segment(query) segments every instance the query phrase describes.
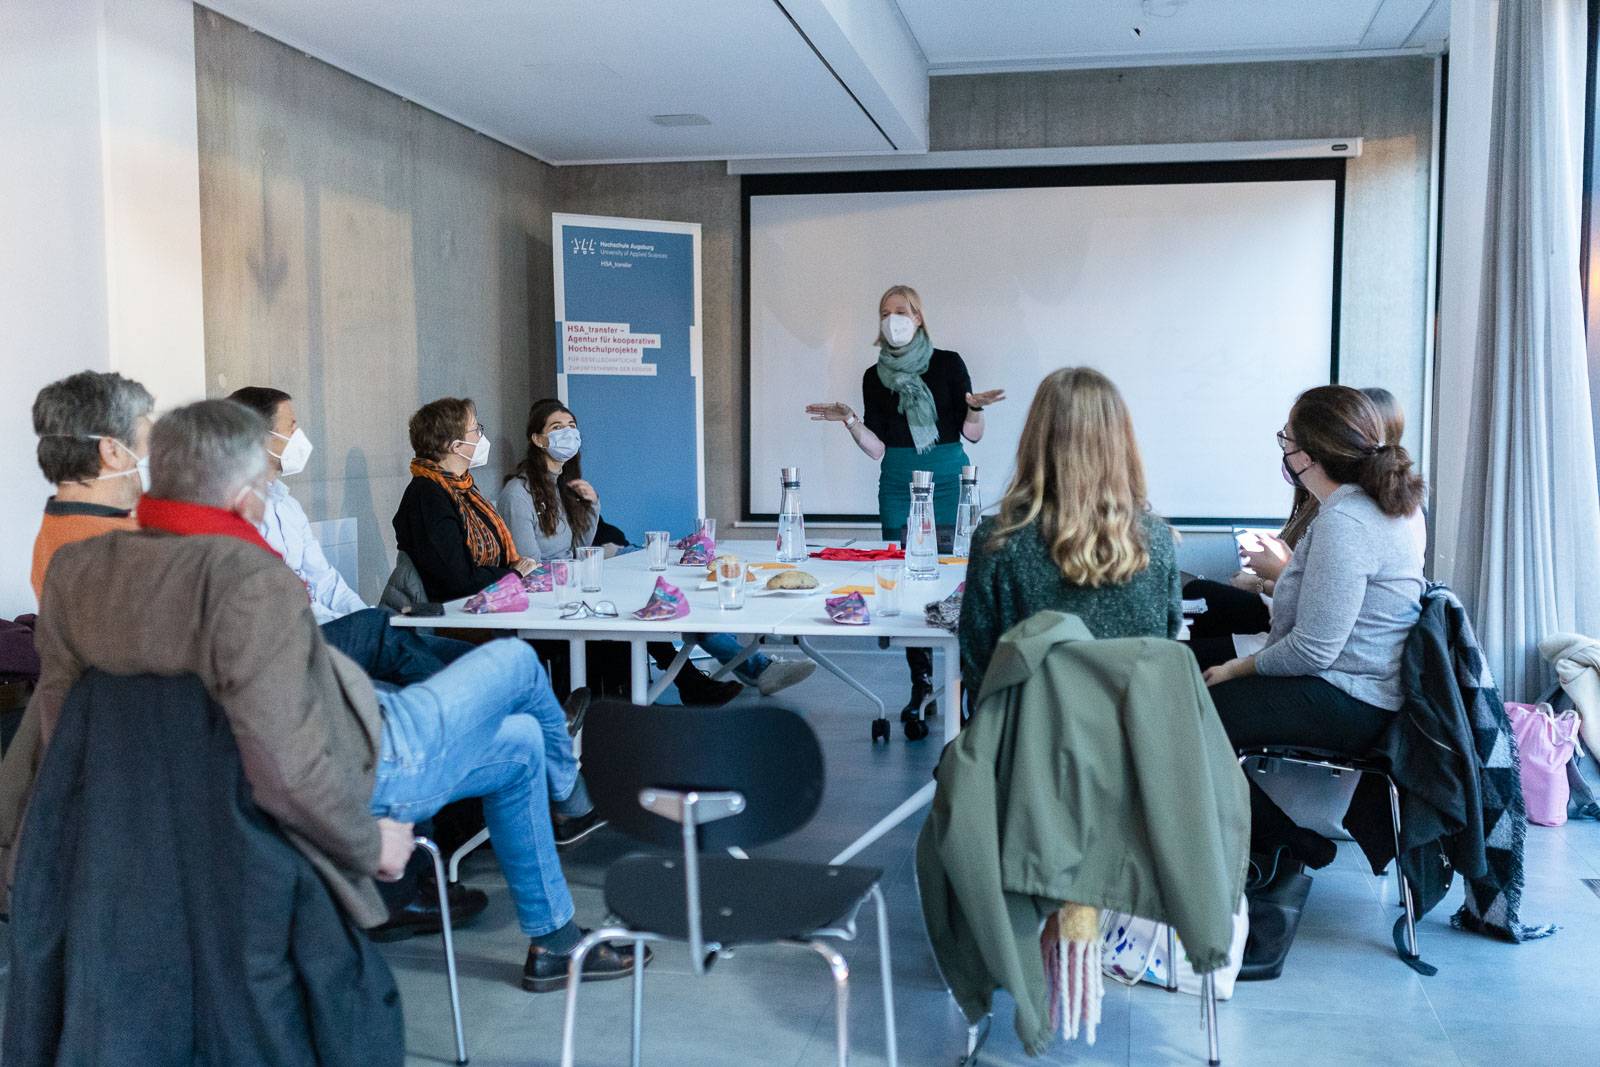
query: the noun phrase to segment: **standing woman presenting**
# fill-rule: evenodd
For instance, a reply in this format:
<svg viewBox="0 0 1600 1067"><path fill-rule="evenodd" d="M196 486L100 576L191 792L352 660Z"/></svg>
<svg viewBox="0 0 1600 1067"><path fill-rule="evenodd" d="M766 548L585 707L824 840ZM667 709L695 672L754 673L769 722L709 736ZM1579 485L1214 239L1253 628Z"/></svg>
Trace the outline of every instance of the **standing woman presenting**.
<svg viewBox="0 0 1600 1067"><path fill-rule="evenodd" d="M966 365L957 353L932 347L919 294L908 286L896 285L885 292L879 303L878 360L864 372L862 416L842 402L810 404L805 410L816 421L842 421L860 450L880 464L878 503L882 538L902 542L910 504L909 486L913 470L933 472L935 521L942 527L955 525L960 469L969 462L962 441L978 442L985 431L983 408L1004 399L1003 389L974 394ZM911 699L901 715L914 715L932 695L932 658L929 649L906 649L912 684Z"/></svg>

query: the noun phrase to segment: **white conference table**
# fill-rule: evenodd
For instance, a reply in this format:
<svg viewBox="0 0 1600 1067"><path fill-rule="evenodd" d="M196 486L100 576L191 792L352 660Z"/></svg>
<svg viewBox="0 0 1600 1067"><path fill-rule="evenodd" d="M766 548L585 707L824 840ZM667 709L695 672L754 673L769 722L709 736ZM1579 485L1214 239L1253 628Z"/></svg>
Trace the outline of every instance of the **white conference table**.
<svg viewBox="0 0 1600 1067"><path fill-rule="evenodd" d="M825 613L825 599L838 587L853 585L873 587L873 563L813 560L797 565L818 578L819 588L804 594L766 592L765 580L779 570L757 570L759 581L750 584L743 609L722 610L715 588L702 588L707 568L670 563L664 572L650 572L646 552L638 551L605 560L601 591L578 594L590 606L606 600L617 606L618 618L563 618L552 593L532 594L528 610L512 613L473 614L462 611L463 599L446 603L443 617L394 616L394 626L510 631L525 639L566 640L571 650L571 683L574 688L586 684L585 645L590 641L617 641L630 645L632 703L651 705L690 657L697 633L730 633L744 640L744 654L715 673L724 678L738 663L764 646L790 643L873 702L879 718L885 717L885 702L814 647L815 638L843 639L901 648L924 646L940 653L942 672L941 700L945 742L953 738L960 729L961 686L958 637L925 621L924 605L949 595L965 577L965 564L940 564L936 579L903 582L901 615L886 618L873 611L868 626L835 624ZM845 863L932 800L935 783L929 782L830 862ZM685 592L691 611L681 619L642 622L630 614L644 605L660 576ZM770 541L719 541L718 552L736 554L748 564L775 562L775 547ZM683 648L653 686L649 680L649 642L682 640ZM876 547L878 543L853 542L852 547ZM867 596L869 611L878 597ZM681 552L675 548L669 557L675 561Z"/></svg>

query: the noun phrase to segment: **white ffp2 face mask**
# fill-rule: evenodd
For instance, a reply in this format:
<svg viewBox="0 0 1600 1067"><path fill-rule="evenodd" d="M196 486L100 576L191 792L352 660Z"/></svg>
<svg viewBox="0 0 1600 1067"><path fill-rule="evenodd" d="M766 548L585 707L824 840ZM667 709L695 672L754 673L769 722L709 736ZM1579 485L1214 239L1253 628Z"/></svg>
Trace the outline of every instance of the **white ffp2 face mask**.
<svg viewBox="0 0 1600 1067"><path fill-rule="evenodd" d="M149 458L141 458L129 447L121 441L115 438L109 438L120 448L135 459L135 467L125 470L102 474L97 476L96 480L103 480L138 475L142 492L148 492L150 484Z"/></svg>
<svg viewBox="0 0 1600 1067"><path fill-rule="evenodd" d="M276 454L283 475L290 476L297 474L304 470L314 449L308 437L301 428L296 428L292 435L286 436L273 431L268 431L272 436L286 442L281 453Z"/></svg>
<svg viewBox="0 0 1600 1067"><path fill-rule="evenodd" d="M564 427L551 431L547 436L546 452L554 459L564 463L579 452L582 444L580 431L575 427Z"/></svg>
<svg viewBox="0 0 1600 1067"><path fill-rule="evenodd" d="M480 435L479 440L472 444L472 452L469 458L468 469L480 468L486 465L490 454L491 444L486 435ZM463 440L456 443L468 443Z"/></svg>
<svg viewBox="0 0 1600 1067"><path fill-rule="evenodd" d="M882 336L892 347L901 348L910 343L914 337L918 328L915 320L910 316L899 314L892 314L882 318L880 325Z"/></svg>

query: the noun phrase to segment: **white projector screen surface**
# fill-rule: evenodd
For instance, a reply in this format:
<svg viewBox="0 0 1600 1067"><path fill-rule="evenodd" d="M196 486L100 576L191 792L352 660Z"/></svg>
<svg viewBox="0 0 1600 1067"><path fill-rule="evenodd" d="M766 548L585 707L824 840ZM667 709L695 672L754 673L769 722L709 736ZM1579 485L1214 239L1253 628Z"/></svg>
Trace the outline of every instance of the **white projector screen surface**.
<svg viewBox="0 0 1600 1067"><path fill-rule="evenodd" d="M749 516L768 516L779 508L779 468L800 466L807 515L876 519L877 464L860 452L841 425L811 421L802 410L807 402L842 401L861 411L863 374L876 360L877 299L888 286L905 283L920 291L933 344L962 354L976 390L1004 388L1009 398L989 409L984 438L966 449L979 468L985 504L995 502L1010 478L1017 441L1035 390L1044 375L1064 365L1093 365L1114 380L1131 408L1155 510L1171 518L1211 523L1282 517L1289 506L1274 437L1299 391L1331 380L1337 182L1320 179L751 196L749 200Z"/></svg>

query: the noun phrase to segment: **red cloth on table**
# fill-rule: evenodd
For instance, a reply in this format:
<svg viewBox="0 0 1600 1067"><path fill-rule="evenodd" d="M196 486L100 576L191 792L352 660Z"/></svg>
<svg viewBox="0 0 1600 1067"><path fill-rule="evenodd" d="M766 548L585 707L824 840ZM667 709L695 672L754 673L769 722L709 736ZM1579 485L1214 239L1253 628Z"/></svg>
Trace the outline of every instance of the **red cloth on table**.
<svg viewBox="0 0 1600 1067"><path fill-rule="evenodd" d="M903 551L898 545L892 544L885 548L877 549L860 549L831 547L810 553L810 557L828 561L859 562L870 562L900 560L906 558Z"/></svg>

